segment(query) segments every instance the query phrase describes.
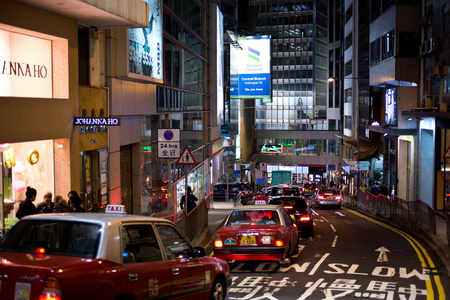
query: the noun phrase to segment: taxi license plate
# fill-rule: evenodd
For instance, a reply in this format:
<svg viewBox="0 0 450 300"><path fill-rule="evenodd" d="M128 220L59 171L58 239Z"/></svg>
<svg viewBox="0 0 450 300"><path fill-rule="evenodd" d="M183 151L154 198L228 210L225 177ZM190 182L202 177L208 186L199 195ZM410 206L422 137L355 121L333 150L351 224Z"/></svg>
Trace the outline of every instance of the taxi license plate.
<svg viewBox="0 0 450 300"><path fill-rule="evenodd" d="M247 245L256 244L256 237L254 236L242 236L240 241L241 245Z"/></svg>
<svg viewBox="0 0 450 300"><path fill-rule="evenodd" d="M255 205L264 205L266 203L265 200L255 200Z"/></svg>
<svg viewBox="0 0 450 300"><path fill-rule="evenodd" d="M332 200L334 198L332 197L326 197L327 200Z"/></svg>

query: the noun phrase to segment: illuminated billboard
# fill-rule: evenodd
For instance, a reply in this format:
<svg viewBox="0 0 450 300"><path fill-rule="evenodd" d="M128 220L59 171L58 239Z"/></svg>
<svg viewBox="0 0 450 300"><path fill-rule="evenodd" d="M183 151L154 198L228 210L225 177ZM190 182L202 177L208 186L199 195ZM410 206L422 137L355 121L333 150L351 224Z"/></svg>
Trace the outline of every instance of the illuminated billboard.
<svg viewBox="0 0 450 300"><path fill-rule="evenodd" d="M388 125L392 125L396 126L397 124L397 96L396 89L392 88L388 89L386 89L385 94L385 124Z"/></svg>
<svg viewBox="0 0 450 300"><path fill-rule="evenodd" d="M53 36L16 27L0 24L0 97L17 97L66 99L69 95L68 58L68 40Z"/></svg>
<svg viewBox="0 0 450 300"><path fill-rule="evenodd" d="M232 45L230 53L230 98L271 98L271 80L270 76L271 62L271 40L270 36L262 36L258 37L245 37L237 39L238 45Z"/></svg>
<svg viewBox="0 0 450 300"><path fill-rule="evenodd" d="M216 45L217 49L216 53L217 57L216 56L217 62L217 124L219 125L224 123L224 60L223 37L223 16L219 8L217 6L217 23L216 27L217 33Z"/></svg>
<svg viewBox="0 0 450 300"><path fill-rule="evenodd" d="M162 81L163 77L163 64L162 59L163 55L162 50L163 50L162 39L163 34L162 25L162 9L161 0L143 0L149 4L149 26L146 28L128 29L128 59L129 63L128 70L128 76L139 78L142 76L149 77Z"/></svg>

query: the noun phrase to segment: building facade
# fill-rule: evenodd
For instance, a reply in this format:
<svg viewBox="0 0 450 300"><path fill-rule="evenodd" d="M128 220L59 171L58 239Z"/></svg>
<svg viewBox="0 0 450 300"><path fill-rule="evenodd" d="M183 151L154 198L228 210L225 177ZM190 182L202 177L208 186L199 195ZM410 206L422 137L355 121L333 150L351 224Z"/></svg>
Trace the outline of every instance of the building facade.
<svg viewBox="0 0 450 300"><path fill-rule="evenodd" d="M122 3L115 1L117 5L93 5L92 1L78 1L78 8L74 9L68 5L58 5L54 2L37 3L26 1L2 1L0 12L1 52L1 111L6 112L1 121L0 142L1 146L0 203L5 206L2 217L14 218L15 207L25 198L26 187L31 186L38 191L36 204L42 201L44 193L48 192L65 197L70 190L81 192L86 209L94 209L102 204L102 194L107 194L107 178L109 174L104 155L105 168L101 168L99 159L94 167L92 158L106 152L109 126L91 123L80 124L74 120L79 117L97 117L105 122L109 116L108 97L104 74L104 65L96 57L102 55L102 28L133 27L145 26L148 8L145 2L137 0L129 1L125 10ZM93 46L90 52L85 52L89 43Z"/></svg>

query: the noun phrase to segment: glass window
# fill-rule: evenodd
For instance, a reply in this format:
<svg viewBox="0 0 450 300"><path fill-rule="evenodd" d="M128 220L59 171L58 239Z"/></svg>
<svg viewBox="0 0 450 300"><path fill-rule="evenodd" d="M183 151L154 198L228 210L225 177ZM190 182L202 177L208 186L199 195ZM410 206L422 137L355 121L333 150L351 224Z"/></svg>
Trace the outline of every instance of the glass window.
<svg viewBox="0 0 450 300"><path fill-rule="evenodd" d="M51 221L41 220L22 220L11 229L0 243L0 251L25 252L29 253L34 252L36 248L45 248L45 254L52 254L92 258L96 256L101 233L101 226L96 224L79 222L74 222L50 220Z"/></svg>
<svg viewBox="0 0 450 300"><path fill-rule="evenodd" d="M122 238L123 260L123 264L132 263L153 262L158 261L162 261L162 257L161 252L155 233L151 224L140 224L138 225L131 225L123 226L122 231Z"/></svg>
<svg viewBox="0 0 450 300"><path fill-rule="evenodd" d="M185 239L176 228L171 225L158 224L156 227L162 242L166 257L167 260L176 260L191 255L191 247Z"/></svg>

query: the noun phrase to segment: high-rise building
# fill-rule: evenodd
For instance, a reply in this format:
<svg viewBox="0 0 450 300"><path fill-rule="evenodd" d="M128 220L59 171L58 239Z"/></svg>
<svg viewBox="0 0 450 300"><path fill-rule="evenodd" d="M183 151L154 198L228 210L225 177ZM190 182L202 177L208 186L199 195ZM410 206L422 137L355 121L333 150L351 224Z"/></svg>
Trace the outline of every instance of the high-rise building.
<svg viewBox="0 0 450 300"><path fill-rule="evenodd" d="M330 175L339 166L339 141L337 137L340 131L339 101L327 101L328 77L328 24L327 20L328 8L327 1L295 1L257 0L248 2L250 7L254 7L258 13L255 31L255 36L271 36L271 97L263 99L241 99L239 107L239 119L242 154L242 175L249 180L255 178L259 183L261 174L258 170L258 165L265 164L269 182L274 183L279 182L279 172L289 173L288 182L298 183L315 180L324 184L333 179ZM264 151L269 145L272 151Z"/></svg>

